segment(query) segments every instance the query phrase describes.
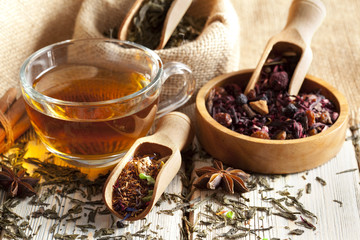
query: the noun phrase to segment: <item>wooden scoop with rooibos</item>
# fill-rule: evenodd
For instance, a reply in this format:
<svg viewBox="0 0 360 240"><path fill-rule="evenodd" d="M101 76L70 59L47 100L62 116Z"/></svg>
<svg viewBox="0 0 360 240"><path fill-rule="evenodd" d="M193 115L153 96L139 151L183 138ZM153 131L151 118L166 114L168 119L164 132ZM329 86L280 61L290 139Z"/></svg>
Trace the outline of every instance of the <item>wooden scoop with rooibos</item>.
<svg viewBox="0 0 360 240"><path fill-rule="evenodd" d="M181 156L180 151L193 139L193 132L191 128L191 121L185 114L178 112L171 112L160 119L158 123L156 132L152 135L141 138L136 141L126 154L112 171L109 176L105 184L103 192L103 198L106 205L111 212L116 216L122 219L133 221L144 218L150 211L177 173L180 168L181 162ZM113 192L114 186L125 166L135 156L142 156L147 155L155 153L166 159L164 163L156 177L155 182L153 186L151 198L144 209L131 216L127 216L115 210L113 204Z"/></svg>
<svg viewBox="0 0 360 240"><path fill-rule="evenodd" d="M311 40L314 33L322 22L326 14L326 8L320 0L294 0L290 7L286 26L284 28L281 32L273 36L268 42L258 64L251 77L245 90L245 94L249 93L251 89L254 89L256 83L259 79L261 72L266 61L271 53L278 55L283 53L294 54L300 56L291 78L288 91L290 95L297 95L308 71L312 60L312 51L310 47Z"/></svg>

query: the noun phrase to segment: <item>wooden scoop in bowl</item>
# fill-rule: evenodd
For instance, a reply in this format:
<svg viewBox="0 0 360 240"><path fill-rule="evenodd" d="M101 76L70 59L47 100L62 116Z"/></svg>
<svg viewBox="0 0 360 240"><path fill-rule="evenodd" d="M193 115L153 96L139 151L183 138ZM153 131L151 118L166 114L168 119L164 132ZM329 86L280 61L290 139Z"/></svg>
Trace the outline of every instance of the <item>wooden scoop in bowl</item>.
<svg viewBox="0 0 360 240"><path fill-rule="evenodd" d="M137 140L126 154L112 171L109 176L105 184L103 192L103 198L106 205L111 212L116 216L122 219L126 217L114 210L112 202L113 200L113 187L123 169L129 160L139 154L140 156L153 153L158 153L161 157L169 157L158 174L155 182L152 197L147 206L143 211L134 217L127 218L128 221L134 221L144 218L150 211L177 173L180 168L181 162L181 157L180 152L192 139L194 134L191 128L191 121L186 115L179 112L171 112L160 119L158 123L158 127L156 131L153 135L144 137Z"/></svg>
<svg viewBox="0 0 360 240"><path fill-rule="evenodd" d="M193 0L174 0L171 5L166 15L160 39L160 42L156 49L160 49L164 48L169 39L190 6ZM136 0L132 7L127 14L124 19L119 29L118 36L118 40L127 40L128 31L131 26L132 21L134 17L139 11L144 1L145 0Z"/></svg>
<svg viewBox="0 0 360 240"><path fill-rule="evenodd" d="M260 76L261 71L270 53L274 51L280 53L289 52L293 52L300 56L300 58L295 69L290 82L288 91L290 95L297 95L310 66L312 59L312 51L310 47L311 40L314 33L322 22L326 14L326 8L320 0L294 0L290 6L289 13L286 25L282 31L271 38L268 42L257 66L251 77L245 90L245 94L249 93L251 89L253 89Z"/></svg>

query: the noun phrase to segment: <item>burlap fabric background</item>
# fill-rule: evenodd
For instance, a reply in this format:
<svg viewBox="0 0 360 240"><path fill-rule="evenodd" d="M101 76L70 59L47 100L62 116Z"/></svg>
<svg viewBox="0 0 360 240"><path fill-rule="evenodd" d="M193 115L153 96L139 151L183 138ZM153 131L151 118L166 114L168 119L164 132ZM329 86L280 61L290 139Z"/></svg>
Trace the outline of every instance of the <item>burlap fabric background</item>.
<svg viewBox="0 0 360 240"><path fill-rule="evenodd" d="M193 15L199 17L209 17L206 26L197 40L190 42L179 47L163 50L156 51L164 62L177 61L187 64L192 70L197 81L197 89L207 81L220 74L236 70L239 62L239 51L234 51L239 45L239 28L237 15L230 1L228 0L194 0L189 11ZM133 3L133 0L106 0L100 1L84 0L80 6L76 5L68 6L77 17L71 16L74 24L74 32L71 38L95 38L104 37L104 33L111 28L119 27ZM178 89L169 85L162 89L165 95L170 95ZM44 9L55 8L50 4L44 2ZM42 44L35 45L29 44L29 48L35 49ZM18 56L10 62L19 61ZM21 51L21 55L23 59L25 51ZM48 32L49 36L58 33ZM36 36L38 39L48 35ZM76 14L76 10L80 7L79 11ZM193 96L192 103L196 99ZM22 32L27 32L24 28ZM59 24L55 22L51 24ZM67 16L62 17L67 19ZM24 15L26 10L24 9Z"/></svg>
<svg viewBox="0 0 360 240"><path fill-rule="evenodd" d="M40 0L1 0L0 5L0 91L1 95L9 86L18 86L18 72L22 62L32 52L46 45L73 37L75 24L82 2L81 0L58 0L54 1ZM314 58L309 73L325 80L338 88L347 98L351 108L357 110L360 106L360 54L360 1L354 0L323 0L327 10L327 15L323 23L316 33L312 41L312 47ZM287 12L291 2L287 0L231 0L238 16L239 32L233 35L238 34L240 51L234 49L240 56L239 69L254 68L269 37L281 30L286 22Z"/></svg>
<svg viewBox="0 0 360 240"><path fill-rule="evenodd" d="M194 41L185 44L179 47L155 51L160 57L164 63L175 61L181 62L186 64L191 68L197 82L196 87L197 90L209 80L223 73L236 70L239 63L239 51L233 51L239 47L239 26L236 12L229 0L194 0L187 13L196 17L207 17L208 19L205 28L199 37ZM82 38L103 37L105 32L112 28L118 28L134 2L133 0L106 0L102 1L84 0L76 20L73 38L77 39ZM169 84L165 84L162 90L163 96L170 96L177 92L179 88L176 79ZM186 104L189 105L195 101L195 96Z"/></svg>

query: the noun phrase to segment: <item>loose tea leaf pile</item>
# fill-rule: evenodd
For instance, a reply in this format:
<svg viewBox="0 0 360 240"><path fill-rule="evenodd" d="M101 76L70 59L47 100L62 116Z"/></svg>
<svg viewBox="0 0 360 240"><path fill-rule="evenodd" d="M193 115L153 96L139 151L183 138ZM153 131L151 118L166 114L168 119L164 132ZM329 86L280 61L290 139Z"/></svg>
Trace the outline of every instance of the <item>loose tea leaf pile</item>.
<svg viewBox="0 0 360 240"><path fill-rule="evenodd" d="M167 48L178 47L189 42L196 40L196 38L200 35L203 30L206 23L207 18L203 17L196 17L188 15L185 15L178 25L176 29L174 31L168 42L164 48Z"/></svg>
<svg viewBox="0 0 360 240"><path fill-rule="evenodd" d="M158 153L141 156L136 156L129 161L121 172L113 187L113 209L124 216L124 220L131 216L136 216L142 212L147 206L152 197L154 182L160 170L167 158L161 157Z"/></svg>
<svg viewBox="0 0 360 240"><path fill-rule="evenodd" d="M165 20L168 10L173 0L149 0L144 3L139 10L138 15L133 18L132 24L128 31L127 40L138 43L147 47L151 49L155 49L159 45L163 24Z"/></svg>
<svg viewBox="0 0 360 240"><path fill-rule="evenodd" d="M157 48L160 42L161 35L166 15L173 1L174 0L148 0L143 3L138 12L134 17L127 33L127 40L140 44L154 50ZM185 15L181 20L164 48L178 47L188 42L195 40L201 33L205 25L207 18L195 16ZM106 37L117 38L119 26L104 34Z"/></svg>
<svg viewBox="0 0 360 240"><path fill-rule="evenodd" d="M293 186L285 185L283 189L275 188L271 186L277 181L282 181L282 175L272 175L271 177L263 175L250 174L246 182L249 193L241 193L229 194L218 192L212 194L208 192L197 191L196 197L201 194L202 201L195 199L191 200L192 204L186 211L190 213L190 218L197 221L185 222L185 231L200 239L240 239L247 237L252 239L249 235L254 236L254 239L264 239L259 236L266 236L274 234L271 229L275 228L271 224L273 218L283 218L289 222L291 227L286 227L288 235L301 235L308 229L315 231L316 229L317 216L306 208L301 201L306 184L305 182L304 188L294 189ZM192 155L191 160L198 163L205 162L209 164L213 161L214 166L217 170L218 161L206 154L203 150L200 149ZM213 167L203 167L193 170L201 173L204 169L208 169ZM196 184L196 178L193 184ZM280 221L274 221L278 224ZM270 238L273 239L281 239L279 238Z"/></svg>
<svg viewBox="0 0 360 240"><path fill-rule="evenodd" d="M58 166L52 163L50 158L44 161L33 158L24 158L25 149L24 145L18 144L19 152L2 157L2 163L18 171L24 161L37 165L36 174L47 180L39 184L41 188L38 195L25 199L12 198L2 201L0 209L0 227L3 239L27 239L38 238L37 234L47 234L55 239L88 239L89 235L97 239L130 239L134 238L153 239L163 239L157 232L165 227L148 223L142 224L140 230L135 230L126 223L116 220L105 207L99 196L107 176L101 176L94 181L88 180L84 174L72 168ZM252 235L258 238L274 234L270 219L281 218L288 220L291 227L286 226L289 235L309 233L317 229L317 216L308 209L302 202L303 191L306 197L311 193L310 189L309 176L302 175L298 180L304 180L303 188L297 189L286 184L283 189L275 182L283 180L281 175L267 176L252 174L247 181L247 187L250 192L243 194L208 193L200 198L191 189L192 183L189 178L190 174L179 171L183 181L183 193L164 193L156 205L164 206L163 203L173 203L169 209L162 207L160 211L154 213L162 218L164 214L176 217L183 216L183 223L180 227L181 239L189 239L190 234L194 238L201 239L212 235L212 239L238 239L245 236ZM213 160L204 151L196 150L187 156L183 153L183 159L188 167L191 162L208 162ZM313 185L319 184L326 191L326 187L316 182L320 177L313 176ZM350 174L354 169L340 171L336 174ZM215 164L215 169L224 169L219 164ZM342 201L332 200L341 207ZM109 218L104 225L101 217ZM152 180L146 176L145 181ZM51 221L52 225L44 224ZM25 208L25 212L19 210ZM68 224L73 224L71 228Z"/></svg>
<svg viewBox="0 0 360 240"><path fill-rule="evenodd" d="M61 235L55 231L59 231L61 222L76 221L85 211L85 205L89 206L104 205L102 201L90 201L92 197L100 193L107 176L101 175L94 181L88 180L85 174L74 168L64 167L58 166L52 163L52 155L48 160L41 161L35 158L25 158L26 148L26 142L22 141L12 147L13 153L1 156L1 161L4 166L1 176L12 176L13 182L12 186L18 185L17 194L10 194L8 199L2 203L0 210L0 227L4 233L3 237L9 239L31 239L36 236L42 225L40 224L37 229L31 229L29 222L32 218L44 218L57 220L50 230L54 235L54 239L75 239L82 236L78 234L68 235L69 234ZM67 211L60 211L63 207L59 198L71 198L71 194L80 193L82 197L90 200L86 202L76 199L72 199L74 206ZM27 216L21 216L14 211L17 205L24 202L37 209L33 211ZM26 162L31 163L37 167L34 174L30 177L22 166ZM52 196L56 201L50 206L47 200ZM33 195L32 199L27 198L17 199L16 196L23 197L30 196ZM38 184L40 178L46 179ZM42 195L34 195L36 191ZM10 193L16 193L13 188ZM99 214L104 210L98 210ZM37 184L36 189L32 188Z"/></svg>
<svg viewBox="0 0 360 240"><path fill-rule="evenodd" d="M310 93L302 93L297 96L290 96L287 92L288 84L293 72L294 62L296 62L296 55L287 53L279 57L269 58L262 69L261 76L254 89L245 96L239 84L235 83L220 87L216 87L212 89L207 100L207 108L210 114L217 122L230 129L239 133L257 138L282 140L303 138L317 134L329 128L337 119L339 115L333 103L322 95L320 90Z"/></svg>

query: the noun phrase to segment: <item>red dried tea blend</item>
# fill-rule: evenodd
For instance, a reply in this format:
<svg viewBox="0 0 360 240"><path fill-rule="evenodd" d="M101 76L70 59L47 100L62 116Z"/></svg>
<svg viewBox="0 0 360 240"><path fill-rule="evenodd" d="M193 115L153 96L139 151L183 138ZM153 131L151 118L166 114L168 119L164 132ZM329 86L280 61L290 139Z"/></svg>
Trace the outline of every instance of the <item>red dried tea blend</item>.
<svg viewBox="0 0 360 240"><path fill-rule="evenodd" d="M284 53L283 55L268 59L262 70L260 78L255 86L256 87L245 96L239 84L234 83L221 87L216 87L212 89L206 102L209 113L217 122L230 129L239 133L254 137L266 139L276 139L281 140L302 138L320 133L332 125L337 119L339 115L333 103L322 95L320 90L310 93L301 93L296 96L290 96L287 91L288 85L297 62L298 58L295 54Z"/></svg>
<svg viewBox="0 0 360 240"><path fill-rule="evenodd" d="M112 202L114 210L124 216L124 220L131 216L134 217L141 213L148 205L152 197L153 189L157 175L167 159L167 157L162 158L159 154L155 153L142 156L136 156L127 163L119 176L113 187L113 197Z"/></svg>

